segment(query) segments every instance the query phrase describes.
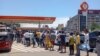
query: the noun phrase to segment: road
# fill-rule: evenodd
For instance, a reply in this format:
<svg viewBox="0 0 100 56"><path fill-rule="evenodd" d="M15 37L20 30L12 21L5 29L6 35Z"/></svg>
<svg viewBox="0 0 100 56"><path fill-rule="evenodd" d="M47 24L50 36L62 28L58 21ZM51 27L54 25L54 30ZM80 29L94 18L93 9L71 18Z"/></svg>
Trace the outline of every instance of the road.
<svg viewBox="0 0 100 56"><path fill-rule="evenodd" d="M19 43L14 42L12 48L11 52L5 53L0 53L0 56L69 56L69 49L67 47L67 53L60 53L56 51L58 47L56 45L55 50L55 51L44 50L44 48L36 47L38 48L32 48L32 46L28 47L26 47L23 45ZM86 52L82 51L81 52L81 56L86 56ZM90 56L98 56L94 53L90 53Z"/></svg>

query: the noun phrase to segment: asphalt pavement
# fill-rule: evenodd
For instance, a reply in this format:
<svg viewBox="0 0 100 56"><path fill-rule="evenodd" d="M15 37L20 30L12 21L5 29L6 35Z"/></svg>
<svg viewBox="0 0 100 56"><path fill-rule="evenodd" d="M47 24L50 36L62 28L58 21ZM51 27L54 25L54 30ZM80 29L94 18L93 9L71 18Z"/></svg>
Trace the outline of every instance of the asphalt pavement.
<svg viewBox="0 0 100 56"><path fill-rule="evenodd" d="M33 48L32 46L28 47L26 47L23 45L19 43L14 42L12 48L11 52L6 52L0 53L0 56L69 56L69 48L67 47L66 51L67 49L67 53L61 53L57 52L58 46L55 46L55 51L44 50L44 48L40 48L40 47ZM82 51L81 52L81 56L86 56L86 52ZM96 53L89 53L90 55L88 56L97 56Z"/></svg>

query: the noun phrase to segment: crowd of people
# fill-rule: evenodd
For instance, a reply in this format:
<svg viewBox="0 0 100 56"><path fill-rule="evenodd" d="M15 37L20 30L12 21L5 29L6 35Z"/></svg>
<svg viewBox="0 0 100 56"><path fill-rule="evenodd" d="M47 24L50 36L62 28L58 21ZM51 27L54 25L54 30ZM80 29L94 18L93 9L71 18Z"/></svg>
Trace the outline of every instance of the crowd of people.
<svg viewBox="0 0 100 56"><path fill-rule="evenodd" d="M66 47L69 47L69 51L70 51L69 55L74 55L75 51L74 53L75 49L76 51L76 55L75 53L76 56L80 56L80 51L79 47L81 43L80 38L80 36L78 32L68 33L66 33L66 32L62 30L57 32L57 34L55 31L51 31L50 30L46 31L41 31L43 32L37 31L27 31L21 32L23 31L17 31L15 34L15 38L13 39L17 41L17 43L21 43L27 47L29 47L31 44L35 49L36 46L44 48L46 50L54 51L54 46L56 45L60 46L59 47L57 51L59 51L61 53L66 53Z"/></svg>

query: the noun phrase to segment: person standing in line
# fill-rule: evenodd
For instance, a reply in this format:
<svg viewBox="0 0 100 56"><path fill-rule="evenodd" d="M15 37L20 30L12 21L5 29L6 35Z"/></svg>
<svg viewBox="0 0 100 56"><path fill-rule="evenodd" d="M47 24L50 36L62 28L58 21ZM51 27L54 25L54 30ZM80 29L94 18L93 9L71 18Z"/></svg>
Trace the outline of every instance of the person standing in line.
<svg viewBox="0 0 100 56"><path fill-rule="evenodd" d="M36 40L39 48L40 44L40 41L41 33L42 32L38 31L37 30L36 34L37 35Z"/></svg>
<svg viewBox="0 0 100 56"><path fill-rule="evenodd" d="M58 47L59 45L58 51L61 51L61 39L60 38L61 32L60 30L57 34L57 41Z"/></svg>
<svg viewBox="0 0 100 56"><path fill-rule="evenodd" d="M55 32L51 32L50 37L50 39L52 46L50 49L50 51L54 51L54 44L56 37Z"/></svg>
<svg viewBox="0 0 100 56"><path fill-rule="evenodd" d="M70 36L69 35L71 34L67 33L66 34L66 45L68 48L69 44L69 40Z"/></svg>
<svg viewBox="0 0 100 56"><path fill-rule="evenodd" d="M41 47L42 47L46 46L44 44L45 35L45 32L42 32L40 41Z"/></svg>
<svg viewBox="0 0 100 56"><path fill-rule="evenodd" d="M16 34L17 43L20 43L20 32L18 30Z"/></svg>
<svg viewBox="0 0 100 56"><path fill-rule="evenodd" d="M13 31L14 37L14 42L16 39L16 31L15 30Z"/></svg>
<svg viewBox="0 0 100 56"><path fill-rule="evenodd" d="M84 44L86 44L87 55L85 56L89 56L89 48L88 50L89 42L89 33L87 29L85 29L84 32L85 40Z"/></svg>
<svg viewBox="0 0 100 56"><path fill-rule="evenodd" d="M45 50L48 50L50 41L50 32L48 31L47 30L44 41L45 45Z"/></svg>
<svg viewBox="0 0 100 56"><path fill-rule="evenodd" d="M78 32L76 34L75 45L76 43L76 56L80 56L80 47L79 49L80 43L80 36Z"/></svg>
<svg viewBox="0 0 100 56"><path fill-rule="evenodd" d="M30 34L27 30L24 34L26 45L26 46L30 46Z"/></svg>
<svg viewBox="0 0 100 56"><path fill-rule="evenodd" d="M23 45L23 31L20 31L20 40Z"/></svg>
<svg viewBox="0 0 100 56"><path fill-rule="evenodd" d="M30 34L33 46L34 48L35 46L35 41L34 32L31 32Z"/></svg>
<svg viewBox="0 0 100 56"><path fill-rule="evenodd" d="M66 35L64 31L61 31L60 40L61 38L61 52L60 53L66 53ZM63 51L64 48L64 52Z"/></svg>
<svg viewBox="0 0 100 56"><path fill-rule="evenodd" d="M22 44L25 45L25 39L24 34L25 32L23 30L22 35Z"/></svg>
<svg viewBox="0 0 100 56"><path fill-rule="evenodd" d="M74 55L74 40L73 33L70 33L69 45L70 55Z"/></svg>
<svg viewBox="0 0 100 56"><path fill-rule="evenodd" d="M36 41L36 44L34 45L38 44L37 37L36 31L34 31L34 37Z"/></svg>

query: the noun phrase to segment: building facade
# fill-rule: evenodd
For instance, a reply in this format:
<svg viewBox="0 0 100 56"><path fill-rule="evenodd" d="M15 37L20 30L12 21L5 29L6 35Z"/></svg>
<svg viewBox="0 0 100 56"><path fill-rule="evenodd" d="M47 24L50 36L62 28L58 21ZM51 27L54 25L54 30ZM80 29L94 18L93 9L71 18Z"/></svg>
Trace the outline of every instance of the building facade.
<svg viewBox="0 0 100 56"><path fill-rule="evenodd" d="M94 23L100 26L100 10L88 10L87 15L87 17L83 15L81 10L78 10L78 14L75 16L69 19L69 21L68 21L66 26L66 30L69 32L77 31L80 32L87 28L88 29L90 29L92 24Z"/></svg>
<svg viewBox="0 0 100 56"><path fill-rule="evenodd" d="M63 30L64 26L64 24L58 24L57 30Z"/></svg>
<svg viewBox="0 0 100 56"><path fill-rule="evenodd" d="M66 31L69 32L78 31L79 27L79 20L78 15L75 15L75 16L69 19L66 26Z"/></svg>

